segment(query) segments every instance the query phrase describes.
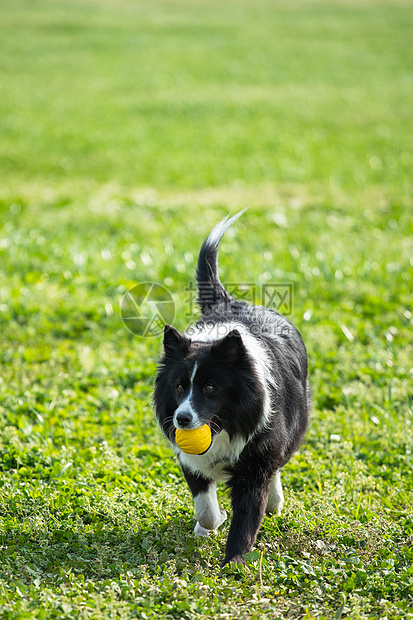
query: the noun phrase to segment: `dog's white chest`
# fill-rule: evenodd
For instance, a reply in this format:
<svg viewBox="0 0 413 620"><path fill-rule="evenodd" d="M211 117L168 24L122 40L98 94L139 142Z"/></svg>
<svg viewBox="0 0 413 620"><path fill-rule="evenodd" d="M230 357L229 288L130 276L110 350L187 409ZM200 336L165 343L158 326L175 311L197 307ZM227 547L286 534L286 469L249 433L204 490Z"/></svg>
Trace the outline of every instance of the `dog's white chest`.
<svg viewBox="0 0 413 620"><path fill-rule="evenodd" d="M245 446L246 442L244 438L240 437L235 437L231 440L226 431L221 431L216 437L210 449L204 455L188 455L178 448L175 448L182 464L194 473L200 474L209 479L218 482L226 482L230 476L227 469L231 464L235 464Z"/></svg>

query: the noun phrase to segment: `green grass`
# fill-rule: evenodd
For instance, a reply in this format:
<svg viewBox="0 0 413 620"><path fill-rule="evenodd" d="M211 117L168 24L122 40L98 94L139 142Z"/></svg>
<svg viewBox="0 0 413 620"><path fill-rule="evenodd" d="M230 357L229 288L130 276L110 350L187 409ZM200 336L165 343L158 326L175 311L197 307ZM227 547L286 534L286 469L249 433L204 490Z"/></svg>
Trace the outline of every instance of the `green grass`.
<svg viewBox="0 0 413 620"><path fill-rule="evenodd" d="M159 0L149 3L120 0L29 1L4 0L0 8L0 335L0 617L5 619L252 618L380 619L413 618L413 416L412 283L413 275L412 12L410 2L334 1L284 2ZM186 287L193 279L197 253L204 237L220 217L249 205L248 210L223 240L220 254L222 279L231 282L291 282L294 286L293 322L301 329L308 348L315 409L305 443L283 472L286 503L282 517L265 518L247 567L219 568L229 524L205 541L193 538L193 505L178 466L152 418L151 398L160 340L133 336L122 324L119 307L124 294L135 282L152 281L168 287L177 302L175 325L183 330L189 320ZM220 489L221 503L230 510L228 495Z"/></svg>
<svg viewBox="0 0 413 620"><path fill-rule="evenodd" d="M190 187L221 186L238 180L250 186L269 182L340 186L351 190L375 184L412 192L413 141L411 132L412 56L411 35L413 16L409 2L302 1L282 2L235 0L190 2L186 0L158 0L153 3L124 1L4 0L2 8L1 66L3 83L0 110L4 122L0 150L1 179L11 180L93 180L101 183L111 179L127 185Z"/></svg>

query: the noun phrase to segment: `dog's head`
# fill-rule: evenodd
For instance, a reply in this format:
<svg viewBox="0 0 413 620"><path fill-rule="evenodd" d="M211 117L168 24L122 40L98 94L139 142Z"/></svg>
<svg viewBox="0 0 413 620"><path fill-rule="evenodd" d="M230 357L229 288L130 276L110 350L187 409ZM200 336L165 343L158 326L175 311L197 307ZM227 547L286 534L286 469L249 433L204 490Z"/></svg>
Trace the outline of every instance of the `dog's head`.
<svg viewBox="0 0 413 620"><path fill-rule="evenodd" d="M212 441L221 430L226 430L231 437L237 434L246 438L254 432L264 396L261 385L256 376L255 365L243 341L242 336L237 329L230 330L221 338L207 342L198 341L180 333L173 327L166 325L164 335L164 352L157 374L154 397L156 414L162 429L170 441L174 443L176 429L192 430L207 424L211 427Z"/></svg>

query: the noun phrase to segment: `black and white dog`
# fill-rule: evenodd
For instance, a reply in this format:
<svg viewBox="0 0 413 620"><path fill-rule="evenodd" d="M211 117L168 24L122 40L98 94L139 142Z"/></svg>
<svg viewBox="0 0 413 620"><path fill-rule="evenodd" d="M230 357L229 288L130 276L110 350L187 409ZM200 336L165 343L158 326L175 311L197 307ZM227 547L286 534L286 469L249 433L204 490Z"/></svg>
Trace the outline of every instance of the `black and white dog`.
<svg viewBox="0 0 413 620"><path fill-rule="evenodd" d="M307 353L299 331L283 316L272 310L233 299L220 282L217 262L218 246L224 233L242 213L226 218L216 225L202 245L197 264L198 300L203 317L184 335L171 326L166 325L164 335L164 351L157 373L154 396L155 411L159 424L178 457L182 470L193 496L197 520L195 531L196 535L204 535L220 526L226 518L226 512L219 507L216 494L217 482L225 482L230 490L233 512L223 565L232 561L244 563L245 554L251 551L265 512L281 512L284 501L280 473L301 442L307 427L311 404L310 391L307 378ZM207 423L212 430L212 445L202 455L188 455L178 447L175 440L176 429L195 429Z"/></svg>

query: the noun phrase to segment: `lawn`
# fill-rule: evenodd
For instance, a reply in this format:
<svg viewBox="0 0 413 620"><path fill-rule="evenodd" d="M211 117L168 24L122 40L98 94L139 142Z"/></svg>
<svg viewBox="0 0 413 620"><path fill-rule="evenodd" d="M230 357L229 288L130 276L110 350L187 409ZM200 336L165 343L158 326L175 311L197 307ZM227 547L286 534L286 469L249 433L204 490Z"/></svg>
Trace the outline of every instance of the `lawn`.
<svg viewBox="0 0 413 620"><path fill-rule="evenodd" d="M0 7L0 613L1 619L203 619L413 619L413 78L413 5L410 1L336 0L196 0L3 0ZM204 237L220 218L248 206L248 210L223 239L220 256L222 281L237 284L290 286L293 294L288 316L301 331L308 348L314 410L305 443L282 472L286 501L282 517L265 518L248 565L220 568L229 523L207 539L195 539L192 502L175 459L154 422L151 399L161 337L142 337L127 330L119 311L126 292L137 283L152 282L166 287L175 302L174 325L183 330L195 317L189 300L198 251ZM221 503L231 510L225 488L220 488Z"/></svg>

